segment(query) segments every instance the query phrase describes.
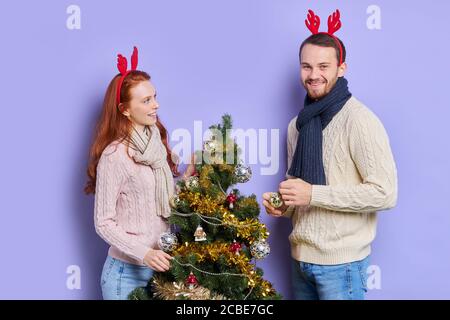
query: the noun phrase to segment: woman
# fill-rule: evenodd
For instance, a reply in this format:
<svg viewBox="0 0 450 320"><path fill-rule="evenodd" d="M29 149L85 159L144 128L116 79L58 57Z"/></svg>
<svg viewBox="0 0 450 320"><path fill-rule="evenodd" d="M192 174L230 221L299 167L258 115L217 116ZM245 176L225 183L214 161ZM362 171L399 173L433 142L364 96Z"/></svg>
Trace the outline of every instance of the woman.
<svg viewBox="0 0 450 320"><path fill-rule="evenodd" d="M103 299L126 299L131 291L138 287L146 286L154 271L164 272L170 268L171 256L158 249L157 242L161 234L169 229L166 219L170 214L169 199L173 193L174 185L173 176L179 176L177 166L172 159L166 130L159 120L157 113L159 105L156 99L156 91L147 73L137 70L137 49L134 48L131 63L131 70L127 70L127 59L118 54L118 67L120 74L116 75L108 86L104 100L102 113L98 123L95 138L91 148L86 193L95 193L95 230L110 246L107 258L102 271L101 280ZM185 176L194 169L191 164L186 171Z"/></svg>

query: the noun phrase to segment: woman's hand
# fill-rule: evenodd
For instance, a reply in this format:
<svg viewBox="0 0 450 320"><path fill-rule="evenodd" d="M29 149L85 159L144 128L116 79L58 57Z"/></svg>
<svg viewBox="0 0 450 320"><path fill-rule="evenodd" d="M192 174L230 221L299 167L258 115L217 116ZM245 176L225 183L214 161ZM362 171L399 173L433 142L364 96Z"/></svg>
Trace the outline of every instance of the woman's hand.
<svg viewBox="0 0 450 320"><path fill-rule="evenodd" d="M196 157L194 152L191 156L191 160L189 165L187 167L183 175L183 179L186 179L191 176L195 174L196 173L195 164Z"/></svg>
<svg viewBox="0 0 450 320"><path fill-rule="evenodd" d="M144 258L144 264L151 268L152 269L159 272L164 272L169 270L170 268L170 260L173 258L162 250L150 249L147 253Z"/></svg>

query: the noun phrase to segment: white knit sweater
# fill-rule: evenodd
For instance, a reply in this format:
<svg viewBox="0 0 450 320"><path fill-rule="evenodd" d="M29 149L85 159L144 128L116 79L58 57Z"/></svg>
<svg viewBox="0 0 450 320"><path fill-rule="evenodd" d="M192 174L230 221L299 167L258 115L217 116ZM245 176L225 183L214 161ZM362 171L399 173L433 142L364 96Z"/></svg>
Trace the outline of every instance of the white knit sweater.
<svg viewBox="0 0 450 320"><path fill-rule="evenodd" d="M292 218L293 230L289 237L292 257L299 261L324 265L332 265L361 260L371 253L371 244L376 234L376 211L388 209L395 206L397 199L397 172L386 131L377 116L355 98L351 97L344 106L323 131L323 160L327 185L313 185L311 204L306 207L290 207L284 215ZM298 133L296 126L296 117L289 123L287 140L288 162L289 170L297 143ZM288 179L296 178L287 174Z"/></svg>

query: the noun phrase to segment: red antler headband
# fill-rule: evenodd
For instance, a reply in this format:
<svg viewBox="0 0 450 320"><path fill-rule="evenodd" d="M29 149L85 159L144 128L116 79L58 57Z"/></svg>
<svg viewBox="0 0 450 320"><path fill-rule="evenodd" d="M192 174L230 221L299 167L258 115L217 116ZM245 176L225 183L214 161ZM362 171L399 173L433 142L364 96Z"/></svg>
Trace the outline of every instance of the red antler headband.
<svg viewBox="0 0 450 320"><path fill-rule="evenodd" d="M126 76L132 71L136 70L138 62L138 51L136 47L134 45L134 49L131 58L131 70L127 70L127 67L128 63L126 58L120 54L118 54L117 63L117 67L122 76L121 77L118 83L117 88L117 105L121 104L120 103L120 95L122 84Z"/></svg>
<svg viewBox="0 0 450 320"><path fill-rule="evenodd" d="M313 34L327 34L333 38L337 44L339 48L340 54L340 58L339 65L343 64L342 58L343 60L343 51L342 46L340 42L336 36L333 34L340 29L342 25L341 23L339 10L337 10L331 14L328 18L328 32L319 32L320 22L320 17L316 15L312 10L308 10L308 14L305 23L307 27L311 32Z"/></svg>

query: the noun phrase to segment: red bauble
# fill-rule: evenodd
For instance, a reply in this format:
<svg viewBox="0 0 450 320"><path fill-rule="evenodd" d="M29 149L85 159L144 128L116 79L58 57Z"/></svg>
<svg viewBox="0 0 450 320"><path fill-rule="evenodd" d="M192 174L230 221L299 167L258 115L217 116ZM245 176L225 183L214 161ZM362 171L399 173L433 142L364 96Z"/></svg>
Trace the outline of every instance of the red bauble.
<svg viewBox="0 0 450 320"><path fill-rule="evenodd" d="M189 285L197 285L198 283L198 281L195 275L191 272L188 277L187 276L186 283Z"/></svg>
<svg viewBox="0 0 450 320"><path fill-rule="evenodd" d="M233 205L235 201L236 203L237 198L236 194L232 193L231 193L227 196L226 200L229 204L229 208L232 209L233 209L234 205Z"/></svg>
<svg viewBox="0 0 450 320"><path fill-rule="evenodd" d="M227 202L232 203L236 202L237 198L237 197L234 193L230 193L227 197L226 200Z"/></svg>
<svg viewBox="0 0 450 320"><path fill-rule="evenodd" d="M240 251L242 247L241 244L235 241L231 244L230 249L230 251L238 255L239 255L239 251Z"/></svg>

